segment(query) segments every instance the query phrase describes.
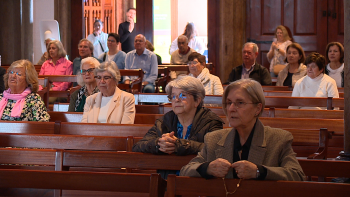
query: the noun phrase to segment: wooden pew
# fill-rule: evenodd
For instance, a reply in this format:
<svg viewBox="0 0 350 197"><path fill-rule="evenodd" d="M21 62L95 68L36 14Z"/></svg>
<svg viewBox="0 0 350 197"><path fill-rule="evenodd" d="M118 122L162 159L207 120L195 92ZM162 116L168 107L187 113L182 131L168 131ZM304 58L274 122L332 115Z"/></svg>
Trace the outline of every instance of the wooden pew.
<svg viewBox="0 0 350 197"><path fill-rule="evenodd" d="M273 107L269 108L265 108L262 114L262 117L267 117L288 118L308 118L327 119L343 119L344 117L344 111L342 110L324 110L294 109L290 109L276 108Z"/></svg>
<svg viewBox="0 0 350 197"><path fill-rule="evenodd" d="M53 111L49 111L50 118L50 122L58 122L56 121L63 122L81 122L83 116L83 112L65 112Z"/></svg>
<svg viewBox="0 0 350 197"><path fill-rule="evenodd" d="M100 136L76 135L47 134L18 134L20 133L8 134L0 133L0 147L6 147L29 148L36 148L59 149L63 149L86 150L94 150L117 151L132 151L133 141L133 137L129 136L129 137Z"/></svg>
<svg viewBox="0 0 350 197"><path fill-rule="evenodd" d="M58 91L50 90L49 92L49 96L52 97L60 97L67 98L68 103L69 102L71 93L74 93L70 91L70 87L71 89L72 87L73 82L77 82L77 76L75 75L39 75L39 77L46 77L48 78L50 83L57 82L70 82L70 85L66 91Z"/></svg>
<svg viewBox="0 0 350 197"><path fill-rule="evenodd" d="M218 196L223 197L227 196L225 190L224 181L227 187L227 191L231 192L236 191L232 196L257 196L261 197L282 196L290 197L299 196L316 196L320 197L339 196L348 196L350 189L350 185L346 184L330 183L307 182L295 181L271 181L247 180L243 179L238 186L239 179L226 179L224 180L220 178L212 179L207 180L203 178L178 177L173 175L169 175L167 181L167 193L169 197L182 196Z"/></svg>
<svg viewBox="0 0 350 197"><path fill-rule="evenodd" d="M133 93L141 93L142 91L142 83L144 75L144 71L141 69L131 69L129 70L119 70L122 77L123 76L137 76L137 79L132 81L132 83L128 84L119 83L118 86L120 89L125 90L128 92Z"/></svg>
<svg viewBox="0 0 350 197"><path fill-rule="evenodd" d="M291 97L292 95L292 91L264 91L264 96L282 96ZM342 92L340 92L339 95L340 98L344 98L344 93Z"/></svg>
<svg viewBox="0 0 350 197"><path fill-rule="evenodd" d="M55 124L54 122L45 122L25 121L0 121L0 133L22 133L41 134L52 134L60 132L58 131L60 130L55 130L58 125L59 127L59 124Z"/></svg>
<svg viewBox="0 0 350 197"><path fill-rule="evenodd" d="M40 72L41 68L42 65L34 65L35 69L37 72L38 74ZM6 70L11 66L9 65L1 65L1 67L5 68Z"/></svg>
<svg viewBox="0 0 350 197"><path fill-rule="evenodd" d="M161 178L159 174L141 174L119 173L82 172L42 171L29 170L7 169L0 169L0 188L27 188L50 189L79 190L100 191L102 192L107 191L137 193L149 193L150 197L164 196L166 182ZM72 191L67 191L66 194L68 194ZM141 183L139 184L132 184L134 183Z"/></svg>
<svg viewBox="0 0 350 197"><path fill-rule="evenodd" d="M48 111L49 107L49 90L50 90L49 88L50 84L49 86L49 81L47 77L43 78L38 78L39 86L40 84L43 88L42 90L38 91L38 93L41 97L43 101L44 102L47 109Z"/></svg>

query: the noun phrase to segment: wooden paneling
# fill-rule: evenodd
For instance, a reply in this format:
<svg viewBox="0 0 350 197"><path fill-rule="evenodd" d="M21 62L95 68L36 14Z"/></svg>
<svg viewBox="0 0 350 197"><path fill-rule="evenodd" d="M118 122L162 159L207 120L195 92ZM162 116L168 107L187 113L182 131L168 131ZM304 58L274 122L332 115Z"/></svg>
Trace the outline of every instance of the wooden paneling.
<svg viewBox="0 0 350 197"><path fill-rule="evenodd" d="M79 57L79 53L77 49L78 48L78 44L81 39L85 37L85 24L86 24L84 20L84 6L83 1L71 1L71 17L75 20L71 20L71 49L70 60L74 60L77 57Z"/></svg>
<svg viewBox="0 0 350 197"><path fill-rule="evenodd" d="M282 24L283 18L283 10L283 6L281 6L283 1L267 0L262 0L261 3L262 12L261 15L261 34L264 35L273 35L276 27L281 24Z"/></svg>
<svg viewBox="0 0 350 197"><path fill-rule="evenodd" d="M294 19L294 35L315 35L316 33L317 23L316 19L317 17L316 12L317 14L317 4L315 0L297 0L296 2L295 0Z"/></svg>
<svg viewBox="0 0 350 197"><path fill-rule="evenodd" d="M207 5L208 11L208 27L212 27L213 28L208 28L208 46L207 44L208 50L208 62L214 63L213 64L213 74L217 76L220 76L220 71L219 56L220 56L218 48L219 44L219 31L218 33L219 27L219 18L218 16L219 12L219 8L218 3L214 0L208 0L208 7Z"/></svg>
<svg viewBox="0 0 350 197"><path fill-rule="evenodd" d="M137 0L136 3L136 7L137 11L136 13L137 23L137 27L138 33L143 34L146 38L148 40L152 43L153 43L153 0Z"/></svg>

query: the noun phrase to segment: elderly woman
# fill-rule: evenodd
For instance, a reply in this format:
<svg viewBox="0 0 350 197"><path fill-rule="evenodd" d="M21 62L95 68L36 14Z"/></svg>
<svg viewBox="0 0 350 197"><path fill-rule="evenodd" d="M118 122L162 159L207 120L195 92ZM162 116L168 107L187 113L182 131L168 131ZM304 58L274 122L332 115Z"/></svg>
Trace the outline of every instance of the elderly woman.
<svg viewBox="0 0 350 197"><path fill-rule="evenodd" d="M168 93L168 97L172 104L172 110L156 121L155 124L141 140L133 146L133 152L143 152L157 154L170 154L174 153L178 155L182 155L197 154L203 147L204 136L209 132L223 128L223 121L214 113L209 109L203 107L203 100L205 96L205 91L203 86L198 79L188 76L179 76L178 78L170 82L166 87L166 92ZM167 175L162 174L164 179Z"/></svg>
<svg viewBox="0 0 350 197"><path fill-rule="evenodd" d="M280 180L289 180L300 181L304 180L304 174L292 148L293 135L290 132L280 129L264 126L260 121L258 117L262 114L265 104L264 94L261 85L257 82L251 79L243 79L230 83L225 90L222 98L223 104L223 110L232 128L224 129L209 133L205 137L204 146L200 153L185 166L181 169L180 176L188 176L210 178L216 177L225 178Z"/></svg>
<svg viewBox="0 0 350 197"><path fill-rule="evenodd" d="M30 61L26 60L19 60L12 63L4 77L5 87L7 90L0 94L0 108L1 120L20 121L49 121L50 117L46 110L45 105L41 98L37 93L39 87L38 84L38 76L34 66Z"/></svg>
<svg viewBox="0 0 350 197"><path fill-rule="evenodd" d="M204 86L206 95L222 95L223 91L223 87L220 80L217 76L210 74L209 70L206 67L205 56L202 55L196 52L194 52L189 55L187 64L189 67L190 74L189 75L193 77L198 78Z"/></svg>
<svg viewBox="0 0 350 197"><path fill-rule="evenodd" d="M332 42L327 45L326 50L326 54L327 54L326 58L329 63L326 67L325 72L328 75L336 81L337 87L344 87L344 48L342 44L338 42Z"/></svg>
<svg viewBox="0 0 350 197"><path fill-rule="evenodd" d="M339 95L336 83L334 79L325 74L324 75L325 69L325 58L321 54L313 52L306 59L305 63L307 67L307 76L304 77L297 81L293 89L292 97L328 97L339 98ZM324 107L303 107L291 106L288 108L295 109L300 109L298 108L307 109L327 109Z"/></svg>
<svg viewBox="0 0 350 197"><path fill-rule="evenodd" d="M305 54L301 46L297 43L291 43L287 48L287 57L285 61L288 63L286 67L282 70L278 74L276 86L294 86L296 82L297 81L301 78L305 76L307 71L306 66L303 64L305 60Z"/></svg>
<svg viewBox="0 0 350 197"><path fill-rule="evenodd" d="M189 22L186 26L183 34L182 35L186 36L188 39L188 46L196 51L201 54L203 54L206 48L203 42L197 35L197 30L194 24L195 23ZM172 43L170 47L169 52L170 55L175 51L178 49L178 38L176 38Z"/></svg>
<svg viewBox="0 0 350 197"><path fill-rule="evenodd" d="M117 66L114 61L107 61L99 65L94 71L95 78L97 83L97 86L100 92L90 96L86 99L86 103L84 107L84 111L83 115L82 122L93 123L103 123L126 124L134 124L135 114L135 100L133 95L124 91L120 90L117 86L121 76Z"/></svg>
<svg viewBox="0 0 350 197"><path fill-rule="evenodd" d="M120 42L120 37L118 34L114 33L109 33L108 35L107 44L109 51L100 55L98 59L102 61L102 62L109 61L114 61L117 65L119 70L120 69L125 69L125 62L126 54L125 52L118 49L118 46Z"/></svg>
<svg viewBox="0 0 350 197"><path fill-rule="evenodd" d="M95 68L99 66L100 64L98 60L97 60L93 57L86 57L88 58L84 58L81 62L80 68L80 72L77 76L77 79L78 83L81 87L80 89L75 91L71 96L68 112L82 112L84 111L84 107L86 100L87 97L98 92L99 92L95 78L94 72Z"/></svg>
<svg viewBox="0 0 350 197"><path fill-rule="evenodd" d="M105 52L107 52L109 50L107 44L108 34L103 32L103 23L102 21L97 19L97 20L94 21L93 32L92 34L88 35L87 39L92 43L94 48L93 53L94 57L97 58L102 54Z"/></svg>
<svg viewBox="0 0 350 197"><path fill-rule="evenodd" d="M73 71L73 63L65 58L66 54L66 51L65 51L61 42L57 40L54 40L49 43L47 50L49 56L48 60L44 62L39 73L39 75L72 75ZM67 90L70 84L69 82L53 82L51 87L50 90L60 91L64 91ZM58 99L54 97L50 97L49 102L52 103L54 102Z"/></svg>
<svg viewBox="0 0 350 197"><path fill-rule="evenodd" d="M276 28L275 32L275 36L274 40L271 45L269 52L267 54L267 58L270 63L270 69L271 77L277 77L275 73L274 72L274 67L277 65L284 65L285 63L286 54L288 45L292 44L291 39L286 28L282 25L281 25Z"/></svg>

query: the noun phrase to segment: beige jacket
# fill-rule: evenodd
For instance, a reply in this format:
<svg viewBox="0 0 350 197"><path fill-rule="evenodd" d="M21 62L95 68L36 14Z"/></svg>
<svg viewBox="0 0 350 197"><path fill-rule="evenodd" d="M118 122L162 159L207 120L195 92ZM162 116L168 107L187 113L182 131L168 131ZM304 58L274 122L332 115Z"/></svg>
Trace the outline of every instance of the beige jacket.
<svg viewBox="0 0 350 197"><path fill-rule="evenodd" d="M298 70L297 72L293 74L292 79L292 85L294 88L294 86L296 82L307 74L307 69L305 65L301 63L299 66ZM290 65L288 63L287 65L284 69L280 71L278 75L277 80L276 86L283 86L283 84L288 75L288 73Z"/></svg>
<svg viewBox="0 0 350 197"><path fill-rule="evenodd" d="M293 150L291 145L293 140L293 136L290 132L280 129L265 126L257 119L248 158L248 161L258 165L263 165L267 170L266 180L280 180L303 181L305 176L296 158L296 154ZM222 158L227 160L231 163L233 163L233 155L234 139L236 130L231 128L214 131L206 134L204 141L204 146L200 153L185 166L180 170L180 176L200 177L200 174L196 170L199 166L205 162L210 162L215 160L218 158ZM225 178L233 178L233 169L230 169Z"/></svg>
<svg viewBox="0 0 350 197"><path fill-rule="evenodd" d="M223 87L220 80L217 76L210 74L209 70L206 68L204 68L201 73L197 76L197 79L201 79L200 80L203 85L205 89L205 94L208 95L222 95L223 93ZM190 74L189 75L193 77L194 77L194 75Z"/></svg>
<svg viewBox="0 0 350 197"><path fill-rule="evenodd" d="M107 123L122 124L134 124L135 116L135 99L133 95L121 90L117 86L108 110L107 119ZM100 92L90 96L86 99L86 103L84 107L84 111L83 115L82 122L89 123L97 123L98 118L102 99L102 93Z"/></svg>

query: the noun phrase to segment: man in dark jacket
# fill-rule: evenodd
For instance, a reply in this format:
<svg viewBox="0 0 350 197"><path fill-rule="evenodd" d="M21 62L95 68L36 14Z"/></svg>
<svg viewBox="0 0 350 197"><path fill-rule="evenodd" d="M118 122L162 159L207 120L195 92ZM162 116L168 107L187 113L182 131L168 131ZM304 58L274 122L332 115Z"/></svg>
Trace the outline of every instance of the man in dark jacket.
<svg viewBox="0 0 350 197"><path fill-rule="evenodd" d="M256 64L256 59L258 55L258 46L254 43L250 42L246 42L243 46L242 54L243 64L239 66L234 68L231 72L229 76L228 83L235 81L240 79L251 78L257 81L262 85L272 85L271 77L269 72L268 69L257 63Z"/></svg>
<svg viewBox="0 0 350 197"><path fill-rule="evenodd" d="M136 16L136 9L134 8L129 8L127 11L126 15L127 19L125 22L119 24L118 33L120 37L120 41L122 49L125 53L127 53L135 49L134 46L134 39L137 34L136 24L134 21L134 20Z"/></svg>

